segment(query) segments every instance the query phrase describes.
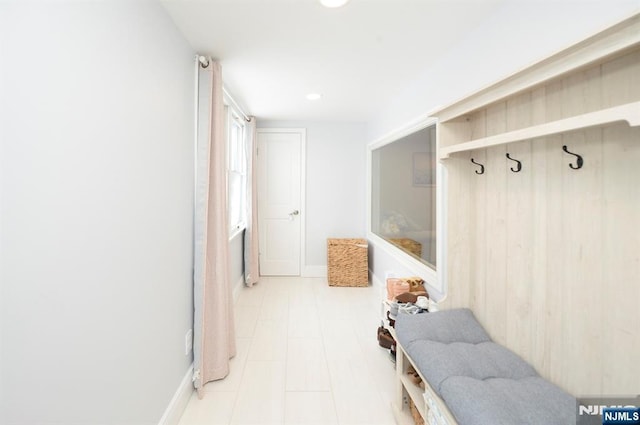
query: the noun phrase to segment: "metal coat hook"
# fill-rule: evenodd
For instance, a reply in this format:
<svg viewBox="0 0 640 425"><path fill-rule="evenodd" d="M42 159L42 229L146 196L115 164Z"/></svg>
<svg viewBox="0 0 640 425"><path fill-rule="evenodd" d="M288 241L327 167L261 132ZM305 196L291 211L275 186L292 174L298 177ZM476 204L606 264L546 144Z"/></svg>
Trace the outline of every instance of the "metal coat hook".
<svg viewBox="0 0 640 425"><path fill-rule="evenodd" d="M480 170L475 170L475 173L479 175L484 174L485 170L485 168L483 164L477 162L472 158L471 157L471 162L476 165L480 166Z"/></svg>
<svg viewBox="0 0 640 425"><path fill-rule="evenodd" d="M577 161L576 165L572 164L569 164L570 168L574 169L575 170L582 168L584 162L582 156L571 152L568 149L566 145L562 145L562 150L567 153L576 157L577 158L576 163Z"/></svg>
<svg viewBox="0 0 640 425"><path fill-rule="evenodd" d="M510 168L512 172L516 173L521 171L522 167L522 165L521 161L517 160L518 159L511 158L509 153L506 153L506 158L507 158L512 161L514 161L518 164L517 165L515 169L512 167Z"/></svg>

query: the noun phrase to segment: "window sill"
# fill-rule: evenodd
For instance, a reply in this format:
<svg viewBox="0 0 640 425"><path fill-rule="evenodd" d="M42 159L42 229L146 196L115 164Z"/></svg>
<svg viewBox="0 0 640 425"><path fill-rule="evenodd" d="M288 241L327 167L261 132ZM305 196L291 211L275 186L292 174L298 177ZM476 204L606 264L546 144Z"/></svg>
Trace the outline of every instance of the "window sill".
<svg viewBox="0 0 640 425"><path fill-rule="evenodd" d="M413 274L420 277L424 280L430 295L438 301L446 295L446 289L443 280L437 271L433 268L421 262L399 248L375 234L368 232L368 238L370 242L384 251L390 257L397 261L400 266Z"/></svg>

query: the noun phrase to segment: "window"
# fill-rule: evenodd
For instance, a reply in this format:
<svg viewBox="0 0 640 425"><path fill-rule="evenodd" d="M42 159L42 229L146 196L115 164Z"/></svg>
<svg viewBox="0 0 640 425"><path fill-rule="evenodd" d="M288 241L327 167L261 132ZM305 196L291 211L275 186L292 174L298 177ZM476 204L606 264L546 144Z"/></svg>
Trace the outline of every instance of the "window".
<svg viewBox="0 0 640 425"><path fill-rule="evenodd" d="M228 154L227 173L228 207L228 213L231 236L245 228L246 224L246 175L247 161L244 132L245 130L245 124L242 118L232 108L228 107L228 123L227 130L228 143L227 150Z"/></svg>
<svg viewBox="0 0 640 425"><path fill-rule="evenodd" d="M369 193L368 238L372 243L381 248L392 262L385 263L385 273L399 271L403 273L410 273L423 278L436 297L445 295L447 286L445 249L446 237L446 225L444 213L446 186L446 176L436 157L436 119L426 118L393 133L369 145Z"/></svg>
<svg viewBox="0 0 640 425"><path fill-rule="evenodd" d="M372 151L372 212L371 231L421 262L436 270L437 263L436 252L436 144L435 125L431 125Z"/></svg>

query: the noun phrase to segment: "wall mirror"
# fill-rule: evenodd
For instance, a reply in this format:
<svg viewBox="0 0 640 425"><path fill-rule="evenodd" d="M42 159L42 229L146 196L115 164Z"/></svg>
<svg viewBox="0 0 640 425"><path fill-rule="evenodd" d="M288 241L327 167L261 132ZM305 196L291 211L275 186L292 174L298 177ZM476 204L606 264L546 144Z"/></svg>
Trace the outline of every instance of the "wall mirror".
<svg viewBox="0 0 640 425"><path fill-rule="evenodd" d="M436 125L432 124L371 151L371 231L375 234L429 267L435 270L437 265L436 246L436 202L437 198L436 171L437 160L436 155Z"/></svg>

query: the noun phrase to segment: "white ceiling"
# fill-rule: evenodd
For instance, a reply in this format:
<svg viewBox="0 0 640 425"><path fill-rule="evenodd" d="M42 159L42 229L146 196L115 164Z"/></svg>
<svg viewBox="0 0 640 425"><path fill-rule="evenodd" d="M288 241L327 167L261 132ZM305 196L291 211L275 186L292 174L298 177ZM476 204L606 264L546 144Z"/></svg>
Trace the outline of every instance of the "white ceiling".
<svg viewBox="0 0 640 425"><path fill-rule="evenodd" d="M367 121L384 108L394 94L403 89L458 42L469 30L488 16L504 0L351 0L344 8L330 9L323 7L315 0L162 0L164 5L178 27L197 52L210 55L221 62L226 87L245 111L262 119L296 120ZM311 102L304 97L311 92L321 93L323 99Z"/></svg>

